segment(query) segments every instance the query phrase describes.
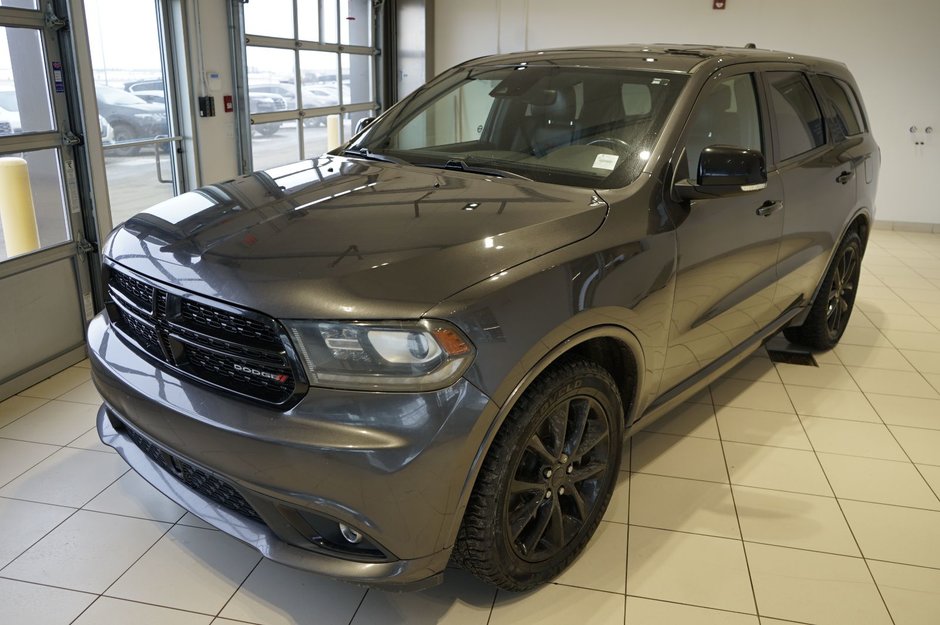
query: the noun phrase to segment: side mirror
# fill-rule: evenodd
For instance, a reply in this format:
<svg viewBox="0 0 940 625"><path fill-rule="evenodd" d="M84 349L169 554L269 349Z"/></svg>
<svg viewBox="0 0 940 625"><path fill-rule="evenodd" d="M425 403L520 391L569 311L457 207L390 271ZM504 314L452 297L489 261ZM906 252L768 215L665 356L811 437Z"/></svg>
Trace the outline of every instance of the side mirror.
<svg viewBox="0 0 940 625"><path fill-rule="evenodd" d="M766 186L767 178L765 161L761 152L741 147L721 145L714 145L704 148L700 155L697 170L696 181L686 180L677 182L674 187L680 199L685 200L734 195L760 190Z"/></svg>
<svg viewBox="0 0 940 625"><path fill-rule="evenodd" d="M357 122L355 130L355 134L359 133L366 128L373 122L375 121L376 117L366 117L361 119Z"/></svg>

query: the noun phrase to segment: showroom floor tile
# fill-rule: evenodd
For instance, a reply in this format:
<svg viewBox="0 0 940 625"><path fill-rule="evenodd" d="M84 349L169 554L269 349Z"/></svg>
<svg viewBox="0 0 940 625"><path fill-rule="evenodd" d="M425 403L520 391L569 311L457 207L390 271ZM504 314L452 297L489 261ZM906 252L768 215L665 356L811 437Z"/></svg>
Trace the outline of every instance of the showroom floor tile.
<svg viewBox="0 0 940 625"><path fill-rule="evenodd" d="M856 311L839 348L815 355L819 368L774 364L762 349L723 378L632 439L626 449L614 497L598 533L583 556L553 584L527 593L501 592L460 570L449 570L442 585L422 592L393 593L338 582L269 562L170 502L125 466L120 457L99 442L93 428L98 399L85 361L0 404L0 622L4 625L216 625L383 624L538 625L566 624L655 625L676 623L702 625L871 624L936 625L940 618L940 235L875 231L869 246Z"/></svg>

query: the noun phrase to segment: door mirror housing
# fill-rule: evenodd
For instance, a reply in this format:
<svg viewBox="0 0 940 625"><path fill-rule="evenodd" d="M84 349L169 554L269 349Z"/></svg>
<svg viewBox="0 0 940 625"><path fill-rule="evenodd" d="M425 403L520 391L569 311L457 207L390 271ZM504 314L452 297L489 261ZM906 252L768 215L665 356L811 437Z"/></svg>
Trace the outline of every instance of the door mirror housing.
<svg viewBox="0 0 940 625"><path fill-rule="evenodd" d="M679 198L685 200L734 195L756 191L766 187L767 177L765 160L761 152L738 146L713 145L704 148L700 154L695 182L684 180L677 182L674 187Z"/></svg>

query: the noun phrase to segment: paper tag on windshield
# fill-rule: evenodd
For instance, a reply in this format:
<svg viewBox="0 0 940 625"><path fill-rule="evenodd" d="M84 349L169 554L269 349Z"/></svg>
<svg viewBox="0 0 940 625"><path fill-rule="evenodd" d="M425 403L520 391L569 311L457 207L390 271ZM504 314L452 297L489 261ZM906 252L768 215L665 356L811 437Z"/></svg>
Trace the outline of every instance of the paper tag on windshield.
<svg viewBox="0 0 940 625"><path fill-rule="evenodd" d="M608 154L598 154L593 164L593 168L599 169L610 170L614 169L619 159L618 155Z"/></svg>

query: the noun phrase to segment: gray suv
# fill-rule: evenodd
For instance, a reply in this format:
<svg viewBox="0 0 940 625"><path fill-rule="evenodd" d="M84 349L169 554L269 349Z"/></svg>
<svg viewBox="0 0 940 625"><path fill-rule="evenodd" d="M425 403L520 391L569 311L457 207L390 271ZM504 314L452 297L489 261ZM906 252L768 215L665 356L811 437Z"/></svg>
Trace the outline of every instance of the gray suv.
<svg viewBox="0 0 940 625"><path fill-rule="evenodd" d="M102 247L107 306L87 329L94 380L104 400L98 419L99 435L148 481L186 509L279 562L346 580L404 588L436 583L450 561L505 589L527 589L555 577L583 550L605 512L620 466L622 440L716 379L780 330L797 343L824 350L839 341L851 314L869 231L880 159L854 80L840 62L752 49L657 45L528 52L473 60L444 73L367 125L350 143L322 157L207 186L147 209L119 227Z"/></svg>

